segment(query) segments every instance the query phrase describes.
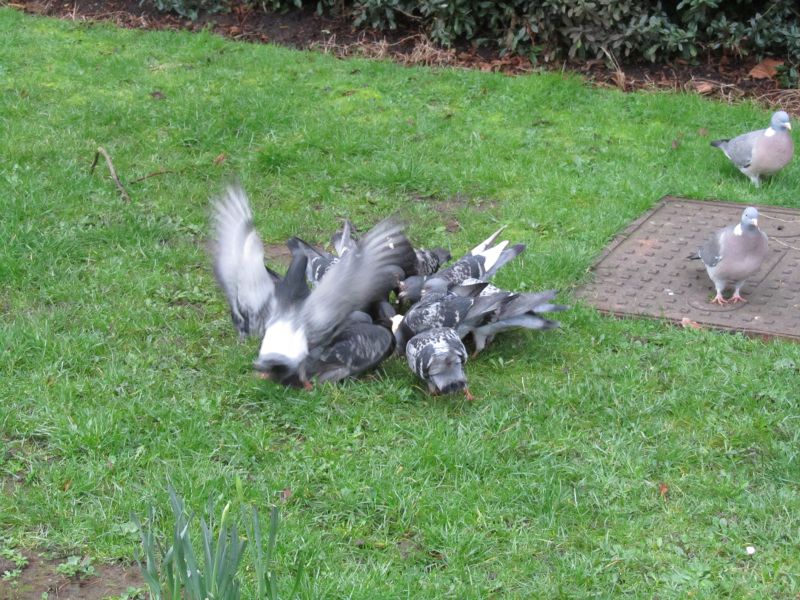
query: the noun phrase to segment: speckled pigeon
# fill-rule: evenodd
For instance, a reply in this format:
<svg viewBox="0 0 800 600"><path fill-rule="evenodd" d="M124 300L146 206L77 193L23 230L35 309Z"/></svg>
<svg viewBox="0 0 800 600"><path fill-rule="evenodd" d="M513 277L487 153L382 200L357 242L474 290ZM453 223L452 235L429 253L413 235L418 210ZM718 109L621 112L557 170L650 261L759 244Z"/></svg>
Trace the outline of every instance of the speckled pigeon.
<svg viewBox="0 0 800 600"><path fill-rule="evenodd" d="M360 311L354 311L329 343L311 350L305 364L306 375L309 379L313 378L321 382L335 382L350 377L355 377L362 373L375 367L394 351L395 338L389 329L373 323L369 315Z"/></svg>
<svg viewBox="0 0 800 600"><path fill-rule="evenodd" d="M315 285L319 283L332 266L340 259L327 252L318 249L298 237L292 237L287 241L287 245L293 254L300 252L306 255L307 259L306 277L309 282Z"/></svg>
<svg viewBox="0 0 800 600"><path fill-rule="evenodd" d="M414 248L415 260L412 264L407 265L408 268L404 278L417 275L425 276L434 274L445 263L451 259L451 255L449 251L441 247L437 247L430 250L419 248ZM356 244L353 235L356 231L352 224L349 220L345 219L342 229L335 232L331 238L331 242L339 258Z"/></svg>
<svg viewBox="0 0 800 600"><path fill-rule="evenodd" d="M486 285L483 281L474 286L460 286L448 292L448 282L437 277L428 280L425 284L421 300L410 308L404 316L398 315L393 318L393 328L397 342L397 351L403 353L409 340L414 336L426 330L443 327L454 328L461 339L475 329L489 322L500 308L511 296L510 294L497 294L489 296L480 296L480 292Z"/></svg>
<svg viewBox="0 0 800 600"><path fill-rule="evenodd" d="M414 253L400 224L390 219L380 222L362 238L353 252L349 252L332 267L328 275L310 293L305 280L307 257L303 252L294 253L287 275L278 283L274 283L264 267L262 244L252 227L252 215L245 193L239 186L229 187L221 199L215 203L216 243L214 249L214 267L216 276L228 299L237 329L251 335L263 330L263 337L255 368L267 377L284 384L307 385L306 360L312 350L331 345L350 314L384 297L396 284L398 264Z"/></svg>
<svg viewBox="0 0 800 600"><path fill-rule="evenodd" d="M473 357L484 349L486 345L492 341L497 333L518 328L523 328L533 330L548 330L560 327L560 322L545 318L541 314L566 310L569 306L550 303L557 295L557 290L551 290L535 293L509 293L489 283L480 293L481 296L493 296L499 294L509 294L509 301L503 303L485 324L475 328L471 332L475 347ZM467 279L464 284L481 283L476 279Z"/></svg>
<svg viewBox="0 0 800 600"><path fill-rule="evenodd" d="M433 394L447 394L463 390L468 401L474 399L467 386L467 382L463 367L467 360L467 352L459 336L454 329L445 327L431 329L416 335L408 342L406 349L406 356L409 367L417 375L426 382L429 392Z"/></svg>
<svg viewBox="0 0 800 600"><path fill-rule="evenodd" d="M758 210L752 206L744 210L739 224L727 226L715 232L701 249L689 258L702 260L709 276L715 286L716 294L711 303L721 304L745 302L740 293L746 279L758 271L767 255L768 243L767 237L758 227ZM734 287L734 293L730 300L724 300L722 293L728 287Z"/></svg>
<svg viewBox="0 0 800 600"><path fill-rule="evenodd" d="M758 187L760 183L760 176L773 174L779 171L791 161L793 154L793 143L790 132L791 128L789 115L784 111L779 111L772 114L769 128L754 131L740 135L732 139L712 140L711 145L721 149L737 168L744 174Z"/></svg>
<svg viewBox="0 0 800 600"><path fill-rule="evenodd" d="M501 267L524 251L526 245L520 244L507 248L509 242L505 240L493 245L495 240L505 227L501 227L488 238L450 266L437 272L434 276L445 280L451 285L456 285L468 278L476 278L484 281L490 279ZM399 298L403 301L413 303L418 301L422 295L422 288L426 280L425 276L417 276L408 278L400 284Z"/></svg>
<svg viewBox="0 0 800 600"><path fill-rule="evenodd" d="M429 276L434 274L447 262L451 259L451 255L449 251L441 247L437 247L430 250L420 248L415 250L417 271L415 275L424 276Z"/></svg>

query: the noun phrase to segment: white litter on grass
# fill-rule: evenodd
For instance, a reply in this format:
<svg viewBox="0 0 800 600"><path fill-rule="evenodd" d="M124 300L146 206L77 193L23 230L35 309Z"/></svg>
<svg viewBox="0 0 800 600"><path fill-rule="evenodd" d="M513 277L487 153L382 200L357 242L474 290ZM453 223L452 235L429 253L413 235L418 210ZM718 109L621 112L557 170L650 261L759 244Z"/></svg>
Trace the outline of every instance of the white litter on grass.
<svg viewBox="0 0 800 600"><path fill-rule="evenodd" d="M753 546L748 546L747 545L746 550L747 555L754 555L756 551L755 547Z"/></svg>

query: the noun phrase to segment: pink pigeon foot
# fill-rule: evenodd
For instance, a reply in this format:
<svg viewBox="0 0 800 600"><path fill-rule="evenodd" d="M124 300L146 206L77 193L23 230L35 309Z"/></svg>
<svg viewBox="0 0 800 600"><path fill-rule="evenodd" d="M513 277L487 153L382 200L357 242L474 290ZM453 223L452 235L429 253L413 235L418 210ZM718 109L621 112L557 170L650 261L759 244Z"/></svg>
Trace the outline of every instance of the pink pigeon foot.
<svg viewBox="0 0 800 600"><path fill-rule="evenodd" d="M743 303L747 302L747 300L737 293L736 293L731 297L730 302L735 303L739 303L739 302Z"/></svg>
<svg viewBox="0 0 800 600"><path fill-rule="evenodd" d="M722 295L718 292L715 297L710 301L710 303L715 304L724 305L728 303L728 301L724 299Z"/></svg>

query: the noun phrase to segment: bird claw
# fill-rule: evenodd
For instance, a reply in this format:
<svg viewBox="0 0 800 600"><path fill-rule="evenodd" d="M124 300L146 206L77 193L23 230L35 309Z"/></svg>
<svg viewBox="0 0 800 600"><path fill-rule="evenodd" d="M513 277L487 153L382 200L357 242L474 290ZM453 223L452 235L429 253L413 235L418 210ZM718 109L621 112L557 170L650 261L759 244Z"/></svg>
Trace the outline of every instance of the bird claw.
<svg viewBox="0 0 800 600"><path fill-rule="evenodd" d="M468 388L464 388L464 392L465 394L466 400L471 402L475 400L475 398L470 392Z"/></svg>
<svg viewBox="0 0 800 600"><path fill-rule="evenodd" d="M745 303L748 301L738 294L735 294L731 297L730 302L735 303Z"/></svg>
<svg viewBox="0 0 800 600"><path fill-rule="evenodd" d="M721 305L720 306L728 304L728 301L723 298L721 294L717 294L709 303Z"/></svg>
<svg viewBox="0 0 800 600"><path fill-rule="evenodd" d="M313 390L313 386L311 382L310 381L306 381L304 382L303 383L303 388L308 391L309 391Z"/></svg>

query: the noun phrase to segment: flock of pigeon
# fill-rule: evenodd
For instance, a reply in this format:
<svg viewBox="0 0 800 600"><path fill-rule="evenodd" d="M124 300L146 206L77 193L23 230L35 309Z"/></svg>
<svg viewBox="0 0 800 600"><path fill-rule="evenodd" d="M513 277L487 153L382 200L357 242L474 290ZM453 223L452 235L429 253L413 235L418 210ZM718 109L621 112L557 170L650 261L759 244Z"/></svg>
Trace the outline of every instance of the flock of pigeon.
<svg viewBox="0 0 800 600"><path fill-rule="evenodd" d="M311 387L312 381L333 382L365 373L396 352L405 357L411 370L425 381L431 394L461 392L471 399L464 370L468 355L463 339L471 339L476 356L500 332L512 329L550 330L560 325L544 315L569 308L553 302L556 290L528 293L504 291L489 283L495 272L526 249L524 245L497 240L503 227L453 263L446 249L425 250L412 247L401 224L392 219L381 221L358 240L349 220L331 237L335 255L315 247L296 237L286 242L293 258L283 277L265 266L263 243L255 230L249 201L241 187L231 185L213 205L213 264L216 278L228 301L234 325L241 337L258 336L262 343L254 367L261 376L284 385ZM702 260L717 292L711 303L744 302L740 292L745 279L757 271L767 254L767 236L758 229L758 210L748 206L738 224L719 229L693 257ZM782 111L773 114L769 128L713 142L758 187L761 176L777 172L791 160L793 151L788 114ZM724 290L733 287L734 293L729 301L723 297Z"/></svg>
<svg viewBox="0 0 800 600"><path fill-rule="evenodd" d="M284 277L265 267L263 243L254 228L251 209L243 189L232 185L214 204L214 231L213 258L215 275L228 300L234 325L242 337L257 336L263 340L254 367L263 377L285 385L310 387L312 380L335 382L371 370L395 352L405 356L411 370L426 382L431 394L462 392L471 400L464 369L468 354L462 339L472 337L476 355L500 332L516 328L543 330L558 327L558 322L542 316L568 307L552 303L556 292L520 293L503 291L487 282L501 267L526 249L521 243L510 247L508 241L496 242L502 228L448 267L450 252L441 248L429 250L413 248L399 223L391 219L380 222L358 240L349 221L332 238L335 256L294 237L287 242L293 258ZM397 310L407 306L403 315Z"/></svg>

